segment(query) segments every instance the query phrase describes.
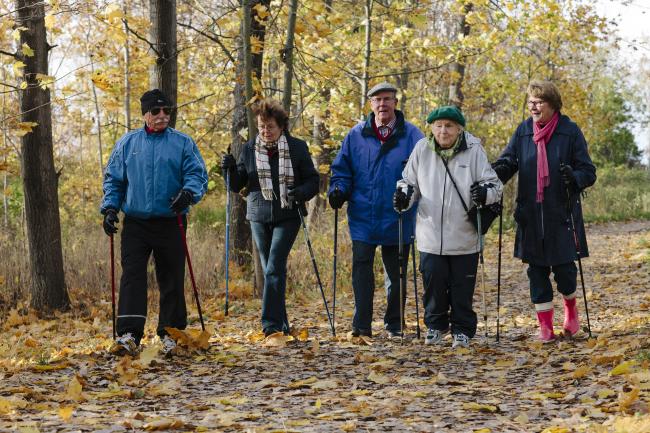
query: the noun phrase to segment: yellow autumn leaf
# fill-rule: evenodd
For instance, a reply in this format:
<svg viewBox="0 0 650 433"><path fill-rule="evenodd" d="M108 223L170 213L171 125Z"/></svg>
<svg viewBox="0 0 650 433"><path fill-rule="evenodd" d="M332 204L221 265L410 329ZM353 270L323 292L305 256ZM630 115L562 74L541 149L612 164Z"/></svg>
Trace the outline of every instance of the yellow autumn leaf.
<svg viewBox="0 0 650 433"><path fill-rule="evenodd" d="M144 367L148 367L154 359L158 357L159 352L159 348L154 345L149 345L140 353L139 360L139 364Z"/></svg>
<svg viewBox="0 0 650 433"><path fill-rule="evenodd" d="M14 134L20 137L32 132L34 127L38 126L38 123L34 122L20 122L15 126L17 127L13 130Z"/></svg>
<svg viewBox="0 0 650 433"><path fill-rule="evenodd" d="M15 62L12 64L13 70L16 75L20 75L22 73L22 69L27 65L25 63L19 60Z"/></svg>
<svg viewBox="0 0 650 433"><path fill-rule="evenodd" d="M603 399L612 396L616 395L616 391L615 391L611 389L602 389L598 391L597 390L597 394L598 398Z"/></svg>
<svg viewBox="0 0 650 433"><path fill-rule="evenodd" d="M639 399L640 390L637 386L629 392L620 394L618 399L619 403L619 409L621 412L625 412Z"/></svg>
<svg viewBox="0 0 650 433"><path fill-rule="evenodd" d="M269 17L269 13L267 7L261 3L257 3L256 5L252 7L256 12L256 14L259 19L258 21L261 20L265 20L268 15Z"/></svg>
<svg viewBox="0 0 650 433"><path fill-rule="evenodd" d="M228 397L223 397L216 400L217 403L228 406L242 405L247 403L249 400L247 397L243 397L239 395L236 395Z"/></svg>
<svg viewBox="0 0 650 433"><path fill-rule="evenodd" d="M37 75L36 73L36 79L39 83L40 87L43 89L45 89L55 82L55 77L44 74L42 74L38 73Z"/></svg>
<svg viewBox="0 0 650 433"><path fill-rule="evenodd" d="M23 90L27 88L28 87L28 83L26 81L22 81L19 86L21 90Z"/></svg>
<svg viewBox="0 0 650 433"><path fill-rule="evenodd" d="M290 388L298 388L307 386L314 383L318 380L316 376L312 376L305 379L299 380L292 382L287 386Z"/></svg>
<svg viewBox="0 0 650 433"><path fill-rule="evenodd" d="M54 14L50 13L49 13L45 15L44 20L45 26L47 30L51 30L54 28L56 21L55 23L55 18Z"/></svg>
<svg viewBox="0 0 650 433"><path fill-rule="evenodd" d="M499 411L498 410L497 406L492 405L488 404L482 404L474 402L467 402L462 405L463 409L468 410L472 410L482 412L488 412L493 413L497 411Z"/></svg>
<svg viewBox="0 0 650 433"><path fill-rule="evenodd" d="M541 433L571 433L571 430L567 428L559 426L552 426L544 429Z"/></svg>
<svg viewBox="0 0 650 433"><path fill-rule="evenodd" d="M391 379L387 376L377 373L373 370L374 371L371 371L367 378L369 380L378 384L387 384L391 382Z"/></svg>
<svg viewBox="0 0 650 433"><path fill-rule="evenodd" d="M23 43L21 47L22 54L28 57L32 57L34 56L34 52L32 48L26 43Z"/></svg>
<svg viewBox="0 0 650 433"><path fill-rule="evenodd" d="M334 389L338 388L339 383L335 380L318 380L310 385L311 388L317 390Z"/></svg>
<svg viewBox="0 0 650 433"><path fill-rule="evenodd" d="M261 53L264 47L263 43L258 37L254 35L250 37L250 49L252 54L257 54Z"/></svg>
<svg viewBox="0 0 650 433"><path fill-rule="evenodd" d="M92 75L91 79L95 86L100 89L105 91L112 90L113 86L110 80L106 75L106 74L100 71L95 71Z"/></svg>
<svg viewBox="0 0 650 433"><path fill-rule="evenodd" d="M610 376L622 375L630 373L631 366L632 367L636 365L636 361L632 360L628 361L625 361L621 363L612 369L609 373Z"/></svg>
<svg viewBox="0 0 650 433"><path fill-rule="evenodd" d="M480 428L482 429L473 430L473 433L491 433L492 430L489 428Z"/></svg>
<svg viewBox="0 0 650 433"><path fill-rule="evenodd" d="M82 394L82 386L78 379L76 375L75 375L68 384L66 392L66 398L73 401L79 402L85 399Z"/></svg>
<svg viewBox="0 0 650 433"><path fill-rule="evenodd" d="M339 428L345 432L353 432L357 430L357 425L355 421L347 421L347 422L339 427Z"/></svg>
<svg viewBox="0 0 650 433"><path fill-rule="evenodd" d="M14 30L12 33L12 37L15 41L19 41L20 39L20 32L28 30L28 28L24 26L20 26L15 29Z"/></svg>
<svg viewBox="0 0 650 433"><path fill-rule="evenodd" d="M571 374L574 379L582 378L588 374L592 371L591 367L587 365L582 365L578 367L571 373Z"/></svg>
<svg viewBox="0 0 650 433"><path fill-rule="evenodd" d="M303 328L297 333L296 338L299 341L307 341L309 338L309 332L307 328Z"/></svg>
<svg viewBox="0 0 650 433"><path fill-rule="evenodd" d="M74 407L70 406L66 406L64 407L60 407L58 411L58 415L64 420L62 421L68 421L72 415L74 411Z"/></svg>
<svg viewBox="0 0 650 433"><path fill-rule="evenodd" d="M120 21L124 16L124 14L118 3L113 3L108 6L104 11L103 15L110 23L114 24Z"/></svg>
<svg viewBox="0 0 650 433"><path fill-rule="evenodd" d="M286 343L295 339L289 335L285 335L281 332L277 332L266 337L262 343L263 346L270 347L282 347L286 346Z"/></svg>
<svg viewBox="0 0 650 433"><path fill-rule="evenodd" d="M157 431L175 429L179 429L185 425L184 421L166 418L157 418L145 424L144 424L143 428L148 431Z"/></svg>

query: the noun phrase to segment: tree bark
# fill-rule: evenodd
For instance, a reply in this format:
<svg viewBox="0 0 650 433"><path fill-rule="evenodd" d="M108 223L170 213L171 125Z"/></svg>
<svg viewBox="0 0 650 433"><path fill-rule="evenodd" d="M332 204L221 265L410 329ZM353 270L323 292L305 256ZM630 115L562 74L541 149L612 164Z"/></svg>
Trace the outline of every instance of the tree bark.
<svg viewBox="0 0 650 433"><path fill-rule="evenodd" d="M291 0L289 14L286 43L282 52L282 59L285 65L284 77L283 100L283 106L286 112L290 114L292 90L293 68L293 50L295 31L296 19L298 4L298 0Z"/></svg>
<svg viewBox="0 0 650 433"><path fill-rule="evenodd" d="M129 132L131 128L130 124L131 122L131 111L130 106L131 90L129 70L130 70L130 48L129 44L128 15L128 0L124 0L123 4L124 20L123 24L125 33L124 54L124 119L126 132Z"/></svg>
<svg viewBox="0 0 650 433"><path fill-rule="evenodd" d="M462 87L465 73L465 66L464 61L458 60L450 65L451 81L449 88L449 94L448 99L450 105L455 105L461 109L464 101L464 95L462 91ZM458 32L465 37L469 35L470 31L470 26L467 24L466 19L467 14L472 10L472 3L465 3L462 14L459 16L458 27Z"/></svg>
<svg viewBox="0 0 650 433"><path fill-rule="evenodd" d="M21 94L21 121L36 124L30 133L23 136L21 140L22 155L21 163L24 193L27 233L29 248L31 306L39 311L45 312L57 309L67 309L70 305L64 277L58 195L58 176L54 167L50 97L49 89L41 89L35 74L48 74L48 54L49 48L44 19L44 5L38 0L16 0L16 7L18 14L16 25L26 27L20 34L20 42L29 46L34 52L33 56L21 56L24 63L23 77L29 86Z"/></svg>
<svg viewBox="0 0 650 433"><path fill-rule="evenodd" d="M156 61L150 72L150 84L151 88L158 88L170 99L174 108L177 104L177 37L176 0L150 0L151 36L152 43L155 50ZM172 110L169 126L174 127L177 116L176 110Z"/></svg>
<svg viewBox="0 0 650 433"><path fill-rule="evenodd" d="M361 86L361 92L359 114L362 118L364 114L364 108L366 101L368 89L369 74L371 51L371 28L372 22L371 18L372 14L372 7L373 3L372 0L366 0L366 4L364 8L365 12L365 48L364 55L363 76Z"/></svg>

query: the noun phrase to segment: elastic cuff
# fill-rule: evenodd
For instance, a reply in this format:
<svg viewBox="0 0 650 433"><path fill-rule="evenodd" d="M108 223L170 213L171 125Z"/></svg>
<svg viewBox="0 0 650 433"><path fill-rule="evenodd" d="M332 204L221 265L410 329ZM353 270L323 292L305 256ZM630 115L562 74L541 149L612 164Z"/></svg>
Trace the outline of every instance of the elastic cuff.
<svg viewBox="0 0 650 433"><path fill-rule="evenodd" d="M541 312L548 311L553 309L553 303L552 301L550 302L542 303L538 304L534 304L535 308L535 309L537 312Z"/></svg>
<svg viewBox="0 0 650 433"><path fill-rule="evenodd" d="M565 300L568 300L575 299L577 295L577 291L574 291L574 292L568 295L562 295Z"/></svg>

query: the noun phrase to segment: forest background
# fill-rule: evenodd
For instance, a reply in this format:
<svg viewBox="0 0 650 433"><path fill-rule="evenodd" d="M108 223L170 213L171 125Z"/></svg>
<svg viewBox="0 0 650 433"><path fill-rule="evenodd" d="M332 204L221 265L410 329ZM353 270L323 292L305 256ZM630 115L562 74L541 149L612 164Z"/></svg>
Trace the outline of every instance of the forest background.
<svg viewBox="0 0 650 433"><path fill-rule="evenodd" d="M0 315L27 303L41 311L88 307L109 298L109 248L98 211L102 190L102 173L113 145L123 133L142 125L138 97L147 89L160 86L178 105L175 127L195 138L210 172L209 192L203 201L191 210L189 239L200 295L222 302L224 286L225 188L217 166L221 155L229 149L236 154L245 140L256 132L249 105L261 97L278 98L291 112L291 133L307 141L321 176L321 194L311 202L308 222L318 261L329 267L332 251L332 211L324 205L329 167L348 129L370 111L365 95L370 85L387 80L399 87L399 107L408 119L425 132L425 116L435 106L452 103L461 106L468 120L468 129L482 139L492 161L499 154L519 122L527 117L525 87L532 78L551 79L561 88L564 110L584 131L600 178L584 201L587 222L650 218L650 177L632 131L649 123L647 104L650 99L650 59L647 41L635 41L633 48L647 54L632 63L621 57L617 23L598 14L595 2L579 0L289 0L95 1L19 0L0 4L0 174L2 182L0 288ZM234 300L259 295L261 276L244 216L244 198L233 194L231 292ZM308 254L292 254L289 266L289 290L316 294ZM510 217L514 192L512 181L506 191L506 227L513 226ZM341 260L342 291L349 290L350 260ZM340 229L343 258L349 255L345 221Z"/></svg>

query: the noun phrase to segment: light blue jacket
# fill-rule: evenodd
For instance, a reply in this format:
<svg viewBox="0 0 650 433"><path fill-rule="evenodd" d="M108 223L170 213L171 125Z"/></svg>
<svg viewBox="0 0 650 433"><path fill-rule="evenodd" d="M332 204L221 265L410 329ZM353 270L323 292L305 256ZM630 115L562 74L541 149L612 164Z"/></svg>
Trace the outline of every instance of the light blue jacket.
<svg viewBox="0 0 650 433"><path fill-rule="evenodd" d="M374 245L398 245L398 215L393 207L392 200L396 187L396 182L402 178L402 172L416 144L424 135L418 128L406 121L401 111L396 111L397 121L393 135L382 145L377 137L372 126L373 112L364 123L360 123L353 127L346 136L340 150L331 166L332 173L329 193L337 188L349 197L347 212L351 239ZM405 243L410 243L415 223L415 208L403 213L403 234Z"/></svg>
<svg viewBox="0 0 650 433"><path fill-rule="evenodd" d="M193 195L193 203L196 204L203 196L207 189L208 177L205 164L194 141L188 136L169 127L164 132L148 134L143 127L126 134L115 145L106 168L103 185L104 195L100 209L102 215L110 208L123 211L126 215L143 219L162 217L172 217L176 214L169 208L172 199L183 189L190 191Z"/></svg>

